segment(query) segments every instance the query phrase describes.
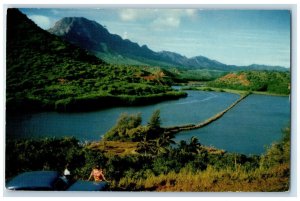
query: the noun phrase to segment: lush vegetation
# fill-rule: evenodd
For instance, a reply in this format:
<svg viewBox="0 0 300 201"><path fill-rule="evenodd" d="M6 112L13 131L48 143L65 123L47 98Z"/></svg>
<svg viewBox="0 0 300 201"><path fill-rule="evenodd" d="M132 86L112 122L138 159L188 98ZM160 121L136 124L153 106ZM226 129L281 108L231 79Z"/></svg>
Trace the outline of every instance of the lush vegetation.
<svg viewBox="0 0 300 201"><path fill-rule="evenodd" d="M8 141L6 145L6 178L8 179L21 172L32 170L55 170L62 171L66 163L70 164L71 171L75 179L87 179L90 171L95 164L102 166L109 181L111 190L142 191L256 191L287 191L289 187L290 165L290 129L284 130L282 140L268 148L267 152L261 156L248 156L236 153L230 153L203 146L197 138L192 137L189 142L181 141L177 144L173 142L173 137L164 133L160 125L160 118L159 111L155 111L145 126L140 126L141 118L139 114L133 115L121 115L116 125L108 133L106 138L113 138L124 141L108 141L104 140L98 144L83 144L73 138L48 138L36 140L28 139ZM139 130L139 135L130 135L133 130ZM122 147L128 151L120 151L117 147ZM114 149L116 152L109 151Z"/></svg>
<svg viewBox="0 0 300 201"><path fill-rule="evenodd" d="M230 73L222 77L208 83L206 84L209 86L214 87L234 89L240 90L257 91L267 92L277 94L290 94L290 72L255 71L245 71L247 72L242 72Z"/></svg>
<svg viewBox="0 0 300 201"><path fill-rule="evenodd" d="M171 89L172 79L159 70L152 72L133 66L110 65L82 50L39 28L24 15L15 9L8 9L7 30L7 109L44 109L66 111L90 110L110 106L140 104L147 104L160 101L167 99L172 99L186 96L185 92L176 92Z"/></svg>
<svg viewBox="0 0 300 201"><path fill-rule="evenodd" d="M177 79L182 82L191 81L209 81L214 80L220 77L225 75L227 73L224 71L214 70L202 69L192 70L174 69L167 69L172 72L173 72Z"/></svg>
<svg viewBox="0 0 300 201"><path fill-rule="evenodd" d="M107 132L104 136L104 140L114 140L134 142L140 142L137 144L138 148L137 151L143 153L148 152L155 153L160 152L164 152L165 145L174 144L173 140L172 142L173 135L165 132L163 128L160 127L160 110L154 111L147 124L148 125L141 125L142 121L140 114L135 114L129 115L125 113L120 115L119 119L117 120L116 125Z"/></svg>

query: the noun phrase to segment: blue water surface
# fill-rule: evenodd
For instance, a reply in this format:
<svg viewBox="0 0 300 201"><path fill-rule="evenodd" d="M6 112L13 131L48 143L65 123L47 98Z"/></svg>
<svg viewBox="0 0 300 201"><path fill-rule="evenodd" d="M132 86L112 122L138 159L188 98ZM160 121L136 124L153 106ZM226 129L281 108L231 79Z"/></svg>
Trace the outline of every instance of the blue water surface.
<svg viewBox="0 0 300 201"><path fill-rule="evenodd" d="M152 113L158 108L161 112L161 118L162 126L169 126L199 123L225 109L240 97L238 95L229 93L194 91L188 91L188 97L177 100L167 101L147 106L133 107L116 107L92 112L76 113L67 113L47 112L21 115L7 114L6 123L6 139L52 137L73 136L82 141L90 141L99 140L116 122L121 113L129 113L127 114L141 113L143 120L143 124L146 124ZM188 140L193 136L197 136L200 140L202 144L209 145L229 151L238 152L248 154L256 154L264 152L264 147L279 139L281 135L281 129L285 127L289 123L290 117L290 105L287 97L266 96L258 95L251 95L244 100L218 120L208 126L201 129L186 132L182 132L176 135L176 141L184 140Z"/></svg>
<svg viewBox="0 0 300 201"><path fill-rule="evenodd" d="M280 140L282 136L282 129L288 127L290 122L290 105L288 97L269 96L261 95L250 95L225 114L222 118L203 128L179 133L176 137L176 141L185 140L195 136L199 139L202 144L213 146L230 152L234 152L246 154L260 154L264 152L266 147L270 146L272 142Z"/></svg>

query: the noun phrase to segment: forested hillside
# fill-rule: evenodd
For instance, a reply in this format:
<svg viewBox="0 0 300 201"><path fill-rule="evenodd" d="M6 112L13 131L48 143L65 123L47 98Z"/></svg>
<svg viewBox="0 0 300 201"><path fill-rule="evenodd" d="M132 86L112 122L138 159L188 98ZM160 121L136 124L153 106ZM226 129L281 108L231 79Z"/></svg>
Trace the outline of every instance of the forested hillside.
<svg viewBox="0 0 300 201"><path fill-rule="evenodd" d="M7 61L6 65L7 69L7 105L8 109L44 110L51 110L55 109L60 111L89 110L110 106L121 105L142 104L159 101L166 99L182 97L185 93L174 92L169 86L172 81L166 76L162 76L156 79L148 79L151 73L135 67L111 65L106 63L85 51L75 46L61 40L59 37L52 35L36 26L36 25L17 9L8 9L7 16Z"/></svg>
<svg viewBox="0 0 300 201"><path fill-rule="evenodd" d="M290 94L290 72L260 71L246 71L244 72L230 73L224 76L213 81L208 83L208 86L215 87L234 89L242 90L257 91L268 92L278 94Z"/></svg>

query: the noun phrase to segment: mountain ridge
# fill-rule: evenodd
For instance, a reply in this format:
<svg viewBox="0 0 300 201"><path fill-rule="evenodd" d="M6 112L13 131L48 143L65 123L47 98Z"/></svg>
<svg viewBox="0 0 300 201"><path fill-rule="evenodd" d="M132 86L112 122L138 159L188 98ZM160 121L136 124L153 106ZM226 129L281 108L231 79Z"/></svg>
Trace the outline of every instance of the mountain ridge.
<svg viewBox="0 0 300 201"><path fill-rule="evenodd" d="M288 71L289 69L279 66L260 65L254 64L246 66L228 65L215 60L213 60L201 55L189 58L178 53L169 51L164 51L156 52L148 48L148 45L140 45L127 39L123 39L118 34L112 34L103 26L97 22L83 17L67 17L57 21L53 27L47 30L51 33L61 37L65 40L88 50L97 56L109 63L116 63L121 62L125 59L129 59L137 64L152 65L152 66L159 65L167 67L176 67L192 69L207 69L229 71L252 70L250 69L259 70L267 70ZM105 60L104 57L108 57Z"/></svg>

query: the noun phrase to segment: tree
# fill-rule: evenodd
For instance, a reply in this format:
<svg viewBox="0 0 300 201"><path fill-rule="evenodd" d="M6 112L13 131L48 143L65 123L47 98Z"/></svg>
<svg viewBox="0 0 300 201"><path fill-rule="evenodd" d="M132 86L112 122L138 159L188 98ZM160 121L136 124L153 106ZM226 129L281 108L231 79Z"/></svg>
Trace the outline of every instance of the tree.
<svg viewBox="0 0 300 201"><path fill-rule="evenodd" d="M155 110L152 114L152 115L149 120L148 125L150 128L155 128L153 129L160 128L161 121L160 118L160 110Z"/></svg>
<svg viewBox="0 0 300 201"><path fill-rule="evenodd" d="M164 129L160 127L161 122L160 117L160 110L155 110L150 118L148 122L148 127L149 129L147 135L147 140L154 140L158 138L163 134L164 130Z"/></svg>
<svg viewBox="0 0 300 201"><path fill-rule="evenodd" d="M142 141L140 141L137 145L137 152L141 153L145 153L143 154L147 155L147 151L149 150L149 143L146 138L146 136L145 136Z"/></svg>
<svg viewBox="0 0 300 201"><path fill-rule="evenodd" d="M136 114L129 115L126 113L122 113L119 117L115 126L106 133L105 136L106 139L113 140L117 139L117 140L121 139L125 139L129 140L130 136L132 137L134 133L130 132L129 131L133 129L137 130L138 127L140 127L142 120L141 115L140 113Z"/></svg>
<svg viewBox="0 0 300 201"><path fill-rule="evenodd" d="M188 152L188 146L186 142L187 141L181 140L179 143L179 147L178 148L180 151L180 153L184 153Z"/></svg>
<svg viewBox="0 0 300 201"><path fill-rule="evenodd" d="M190 144L188 146L189 152L194 153L198 153L200 149L201 145L198 139L194 136L190 139Z"/></svg>
<svg viewBox="0 0 300 201"><path fill-rule="evenodd" d="M174 138L173 134L170 134L164 133L159 137L155 139L147 140L146 135L143 139L138 145L138 152L147 154L147 152L152 154L155 155L163 154L168 152L170 147L170 144L175 144L174 140L172 139Z"/></svg>
<svg viewBox="0 0 300 201"><path fill-rule="evenodd" d="M156 141L156 145L158 150L158 154L160 153L164 153L168 152L171 144L175 144L175 141L173 140L174 136L174 134L164 132Z"/></svg>
<svg viewBox="0 0 300 201"><path fill-rule="evenodd" d="M196 154L199 153L200 148L201 150L201 145L198 139L194 136L190 139L190 142L188 143L185 141L181 140L179 143L179 149L181 153L192 153Z"/></svg>

